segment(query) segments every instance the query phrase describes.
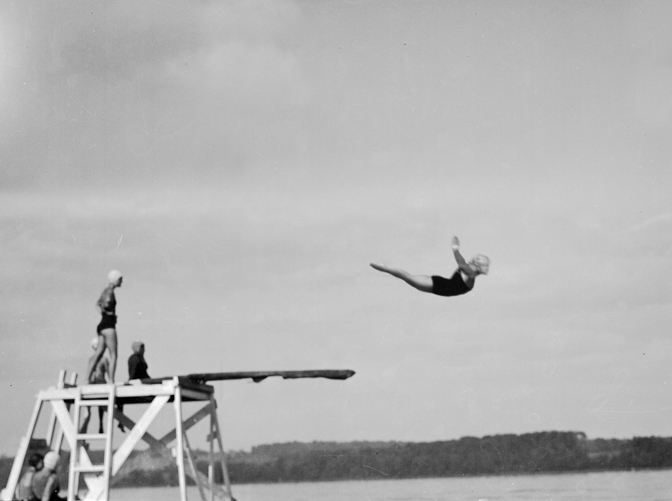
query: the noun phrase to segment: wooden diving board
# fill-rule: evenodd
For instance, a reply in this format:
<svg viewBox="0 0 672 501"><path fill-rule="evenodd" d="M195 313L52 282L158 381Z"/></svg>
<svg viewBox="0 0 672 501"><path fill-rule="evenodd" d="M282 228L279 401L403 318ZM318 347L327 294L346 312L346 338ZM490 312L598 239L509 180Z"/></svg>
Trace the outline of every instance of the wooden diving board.
<svg viewBox="0 0 672 501"><path fill-rule="evenodd" d="M232 380L251 379L255 382L260 382L269 377L281 377L285 379L318 378L323 378L335 380L346 380L354 375L356 371L348 370L302 370L298 371L261 371L239 372L226 372L208 373L190 374L182 376L177 376L181 379L185 379L194 383L202 384L208 381L219 381ZM140 381L144 384L155 384L165 380L171 379L176 376L169 376L161 378L144 379Z"/></svg>

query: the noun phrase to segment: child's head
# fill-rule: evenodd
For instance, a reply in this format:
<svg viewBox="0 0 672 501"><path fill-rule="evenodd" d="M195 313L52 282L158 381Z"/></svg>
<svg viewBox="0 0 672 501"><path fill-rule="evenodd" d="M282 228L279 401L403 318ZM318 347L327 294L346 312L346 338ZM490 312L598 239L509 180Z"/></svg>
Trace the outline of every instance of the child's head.
<svg viewBox="0 0 672 501"><path fill-rule="evenodd" d="M44 468L54 471L58 465L60 457L57 453L53 451L49 451L44 457Z"/></svg>
<svg viewBox="0 0 672 501"><path fill-rule="evenodd" d="M474 256L470 262L478 272L485 275L489 272L490 260L488 257L481 254L476 254L478 255Z"/></svg>
<svg viewBox="0 0 672 501"><path fill-rule="evenodd" d="M36 453L32 453L28 460L28 465L40 470L43 464L43 458L42 454Z"/></svg>
<svg viewBox="0 0 672 501"><path fill-rule="evenodd" d="M145 347L144 343L140 341L137 341L132 343L132 349L133 353L140 355L144 354L144 351Z"/></svg>
<svg viewBox="0 0 672 501"><path fill-rule="evenodd" d="M94 351L97 350L100 341L99 337L96 337L91 340L91 346Z"/></svg>

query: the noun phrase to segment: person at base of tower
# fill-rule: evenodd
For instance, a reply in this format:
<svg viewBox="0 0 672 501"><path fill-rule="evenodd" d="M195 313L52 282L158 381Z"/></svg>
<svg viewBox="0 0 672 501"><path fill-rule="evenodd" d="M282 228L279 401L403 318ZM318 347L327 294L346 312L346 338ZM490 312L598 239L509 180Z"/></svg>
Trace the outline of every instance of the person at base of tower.
<svg viewBox="0 0 672 501"><path fill-rule="evenodd" d="M117 321L116 310L116 298L114 293L114 289L122 285L123 278L121 273L116 270L112 270L108 275L108 279L109 285L105 288L97 302L97 306L101 314L101 320L97 327L98 337L100 341L95 353L90 359L87 374L87 381L91 379L92 375L106 348L107 348L110 358L110 366L109 370L110 382L114 384L116 371L117 357L117 338L116 325Z"/></svg>
<svg viewBox="0 0 672 501"><path fill-rule="evenodd" d="M32 488L36 500L45 501L60 501L63 499L58 495L60 488L57 472L56 472L60 458L58 453L50 450L44 457L44 468L33 475Z"/></svg>
<svg viewBox="0 0 672 501"><path fill-rule="evenodd" d="M17 500L24 501L33 501L35 498L32 488L32 481L36 473L40 471L44 466L42 454L36 453L32 453L28 460L28 467L24 473L16 489L15 496Z"/></svg>
<svg viewBox="0 0 672 501"><path fill-rule="evenodd" d="M488 274L490 262L489 258L481 254L477 254L468 263L462 256L459 250L460 244L459 239L455 236L452 241L452 248L458 267L450 279L436 275L432 276L412 274L398 268L389 267L383 264L370 263L370 266L379 271L387 273L402 280L418 290L425 292L447 297L465 294L473 289L476 277Z"/></svg>

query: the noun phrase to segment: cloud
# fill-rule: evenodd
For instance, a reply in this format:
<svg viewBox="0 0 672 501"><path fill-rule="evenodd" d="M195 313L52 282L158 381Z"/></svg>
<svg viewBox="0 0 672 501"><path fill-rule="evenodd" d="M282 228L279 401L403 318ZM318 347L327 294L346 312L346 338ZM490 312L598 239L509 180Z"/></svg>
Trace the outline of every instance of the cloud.
<svg viewBox="0 0 672 501"><path fill-rule="evenodd" d="M0 120L0 146L6 151L1 164L6 177L3 189L40 187L113 186L179 182L211 183L235 175L258 160L286 156L296 148L301 112L311 93L298 58L283 45L283 38L292 33L301 13L293 2L174 3L136 3L122 2L50 4L31 8L17 8L13 14L31 30L30 43L19 51L21 64L5 66L8 73L3 96L12 95L4 104L12 108Z"/></svg>
<svg viewBox="0 0 672 501"><path fill-rule="evenodd" d="M672 222L672 213L663 213L650 218L630 228L632 232L633 231L639 231L651 228L652 227L664 226L671 222Z"/></svg>

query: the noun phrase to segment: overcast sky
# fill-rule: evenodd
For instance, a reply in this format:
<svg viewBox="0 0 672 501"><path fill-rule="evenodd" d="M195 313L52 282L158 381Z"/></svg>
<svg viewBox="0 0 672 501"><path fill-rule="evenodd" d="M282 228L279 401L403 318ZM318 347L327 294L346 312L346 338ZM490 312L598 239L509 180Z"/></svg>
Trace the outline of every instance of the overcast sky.
<svg viewBox="0 0 672 501"><path fill-rule="evenodd" d="M124 381L132 341L143 340L151 376L238 370L351 369L358 373L346 382L319 380L215 383L226 447L240 449L268 442L327 440L423 441L548 430L583 431L590 437L672 436L672 203L672 2L486 1L130 1L12 2L0 4L0 315L1 453L14 455L38 391L55 383L59 369L83 373L99 317L95 305L112 267L125 274L118 293L119 380ZM450 275L455 268L449 239L459 235L467 258L478 251L492 258L491 270L468 295L451 299L424 294L367 266L374 260L418 273Z"/></svg>

